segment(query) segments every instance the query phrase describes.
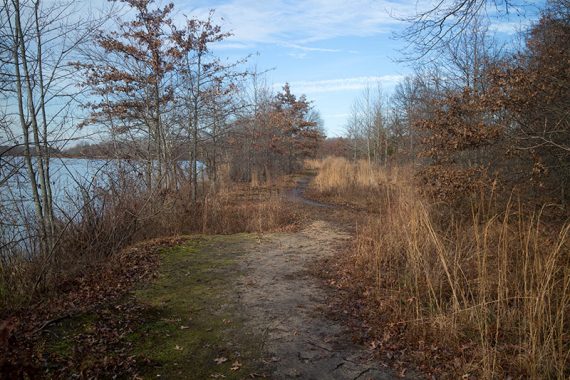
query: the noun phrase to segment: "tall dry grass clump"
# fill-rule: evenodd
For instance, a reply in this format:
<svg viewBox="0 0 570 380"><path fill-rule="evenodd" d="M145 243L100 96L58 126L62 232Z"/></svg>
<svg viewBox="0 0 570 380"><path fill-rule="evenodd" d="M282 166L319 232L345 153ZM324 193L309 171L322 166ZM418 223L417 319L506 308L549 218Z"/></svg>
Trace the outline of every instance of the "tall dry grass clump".
<svg viewBox="0 0 570 380"><path fill-rule="evenodd" d="M280 193L262 188L253 189L246 186L241 191L236 189L236 183L231 187L224 187L215 192L206 195L203 203L201 229L203 233L209 233L226 234L242 232L255 232L259 233L294 226L298 216L295 211L287 204Z"/></svg>
<svg viewBox="0 0 570 380"><path fill-rule="evenodd" d="M374 166L365 160L360 160L355 162L351 162L343 158L337 157L332 157L322 161L317 175L314 181L314 183L319 192L340 194L357 189L362 189L377 188L379 184L386 181L385 177L379 178L385 173L375 169Z"/></svg>
<svg viewBox="0 0 570 380"><path fill-rule="evenodd" d="M308 193L309 196L324 198L330 202L344 204L348 203L356 207L363 208L369 211L376 212L385 205L376 199L379 195L386 196L386 191L407 178L411 178L411 167L396 167L384 168L367 160L351 161L341 157L330 157L323 160L315 160L307 164L319 169L312 183Z"/></svg>
<svg viewBox="0 0 570 380"><path fill-rule="evenodd" d="M465 215L457 215L439 203L432 203L418 194L411 178L389 176L377 167L368 182L358 179L367 172L356 170L362 163L350 164L342 160L330 159L323 162L317 186L327 192L344 191L349 187L368 186L369 195L373 197L381 214L369 217L358 229L354 253L349 262L354 280L363 283L368 295L370 316L384 329L389 325L404 333L396 339L408 338L410 342L425 344L427 351L430 344L454 351L454 359L446 370L451 378L468 374L484 378L516 376L536 378L567 378L570 374L570 319L570 260L569 223L550 223L541 218L542 210L526 210L525 205L511 200L501 207L486 195L471 200ZM440 356L434 366L446 367Z"/></svg>
<svg viewBox="0 0 570 380"><path fill-rule="evenodd" d="M350 161L341 157L330 157L323 160L312 160L305 163L308 167L317 169L318 172L313 182L313 186L321 193L326 194L333 194L349 196L354 192L368 192L375 190L380 190L388 185L395 185L399 182L405 180L411 176L411 168L406 166L386 168L366 160Z"/></svg>
<svg viewBox="0 0 570 380"><path fill-rule="evenodd" d="M320 170L323 162L323 160L319 159L306 159L304 162L304 168L310 170Z"/></svg>

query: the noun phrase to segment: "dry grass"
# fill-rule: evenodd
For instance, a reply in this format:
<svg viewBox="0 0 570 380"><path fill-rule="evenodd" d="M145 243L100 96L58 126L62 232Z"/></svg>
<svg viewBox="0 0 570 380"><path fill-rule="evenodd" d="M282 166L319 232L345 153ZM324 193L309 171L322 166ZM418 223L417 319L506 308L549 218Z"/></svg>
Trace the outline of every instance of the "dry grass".
<svg viewBox="0 0 570 380"><path fill-rule="evenodd" d="M127 183L104 192L89 194L92 200L76 207L80 212L71 223L61 223L56 248L49 257L21 254L0 260L0 310L5 312L25 305L50 293L57 294L59 284L87 275L110 257L131 244L155 238L195 233L228 234L242 232L263 232L295 228L299 213L286 205L278 190L258 184L256 189L221 180L216 186L204 184L203 188L208 190L193 209L191 205L190 189L184 187L175 192L156 191L148 192L135 185L131 186Z"/></svg>
<svg viewBox="0 0 570 380"><path fill-rule="evenodd" d="M240 185L234 184L230 187L223 188L213 193L207 194L204 200L202 212L201 229L203 233L228 234L242 232L255 232L259 233L294 227L298 217L297 212L287 205L277 189L260 187L259 182L254 188L249 185Z"/></svg>
<svg viewBox="0 0 570 380"><path fill-rule="evenodd" d="M340 194L359 189L377 189L381 183L386 183L388 179L384 176L385 172L377 170L365 160L361 160L356 162L351 162L341 158L330 158L323 161L319 168L319 172L314 181L314 184L319 192Z"/></svg>
<svg viewBox="0 0 570 380"><path fill-rule="evenodd" d="M343 158L335 157L330 157L324 160L312 160L306 162L306 167L318 171L307 193L308 197L323 198L328 202L340 204L349 204L354 207L373 212L381 212L385 204L377 201L379 196L387 196L389 190L411 177L411 167L392 167L388 169L383 169L365 160L351 162Z"/></svg>
<svg viewBox="0 0 570 380"><path fill-rule="evenodd" d="M471 206L460 216L439 204L433 204L418 195L411 178L401 173L388 173L362 162L352 163L336 158L323 161L314 184L323 194L339 194L349 200L356 194L366 193L373 198L380 216L370 216L364 225L359 227L353 254L345 263L349 276L348 283L358 283L366 289L369 317L374 320L385 344L404 338L427 351L438 353L432 357L432 369L439 366L440 375L455 378L468 374L483 378L505 378L509 376L564 379L570 376L570 340L569 335L570 290L569 223L548 224L541 219L542 211L526 210L524 205L511 200L501 208L484 196L471 201ZM390 337L388 325L400 332Z"/></svg>

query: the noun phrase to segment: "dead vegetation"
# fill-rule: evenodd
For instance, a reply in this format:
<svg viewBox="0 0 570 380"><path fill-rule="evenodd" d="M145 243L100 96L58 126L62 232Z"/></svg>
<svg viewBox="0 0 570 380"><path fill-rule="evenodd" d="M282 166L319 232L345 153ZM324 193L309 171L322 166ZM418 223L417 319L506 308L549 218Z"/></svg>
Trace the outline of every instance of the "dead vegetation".
<svg viewBox="0 0 570 380"><path fill-rule="evenodd" d="M21 307L27 307L51 292L57 292L61 284L86 275L103 262L130 245L149 239L195 233L230 234L240 232L263 232L295 227L299 220L300 212L285 205L278 186L265 185L251 188L249 184L229 183L214 186L204 184L205 191L195 210L191 206L191 189L181 189L177 192L148 192L128 186L92 195L92 200L81 207L81 214L73 222L61 227L56 250L51 255L21 256L8 257L0 263L0 303L4 315ZM95 202L101 206L94 207Z"/></svg>
<svg viewBox="0 0 570 380"><path fill-rule="evenodd" d="M568 312L570 307L569 235L570 223L553 222L544 216L548 207L533 209L513 198L502 201L492 194L466 195L463 209L455 209L420 194L413 176L393 169L392 173L364 162L351 163L343 159L331 158L309 164L320 169L313 185L313 193L334 201L359 205L364 193L374 212L358 225L354 247L337 267L337 275L341 276L340 286L366 305L360 316L371 326L374 333L371 344L380 351L406 349L402 358L414 361L425 371L439 377L456 378L461 376L480 378L515 377L548 378L567 378L569 374Z"/></svg>
<svg viewBox="0 0 570 380"><path fill-rule="evenodd" d="M197 209L191 209L190 192L151 194L133 189L124 193L107 193L98 195L104 207L96 208L84 207L81 216L76 223L67 226L60 237L59 250L50 259L43 256L14 258L0 267L0 282L2 309L0 330L1 346L0 373L18 376L45 376L46 362L60 369L61 375L72 372L86 375L103 376L119 373L134 373L135 363L126 353L121 336L140 315L140 305L119 303L118 317L105 318L97 325L103 330L96 334L80 335L77 347L101 362L92 363L84 370L78 367L83 361L78 357L65 364L58 355L45 357L50 353L43 348L42 332L46 327L82 313L101 309L113 311L117 301L131 290L135 284L153 277L159 262L158 252L166 247L181 244L185 239L175 237L190 234L231 234L241 232L257 233L296 229L300 222L301 212L286 204L281 194L281 183L257 185L241 184L220 181L215 187L204 184L203 189L209 189L202 196ZM115 347L112 355L103 355L110 347Z"/></svg>
<svg viewBox="0 0 570 380"><path fill-rule="evenodd" d="M58 366L61 371L58 376L63 376L65 370L80 364L80 362L63 362L55 355L50 355L43 345L44 338L42 334L52 326L65 321L76 315L94 310L101 310L117 301L129 291L135 283L152 278L158 265L158 250L183 243L184 239L176 238L158 239L138 244L110 257L107 261L92 262L89 268L85 268L82 275L75 273L74 277L62 277L60 282L52 285L50 294L44 294L28 307L22 307L17 310L10 310L10 317L5 319L1 328L3 339L0 349L0 373L9 378L42 378L45 371L45 363ZM123 353L118 352L103 361L103 354L107 346L116 343L121 331L115 323L117 319L107 318L108 323L98 327L97 334L79 337L77 344L82 350L75 355L86 355L98 352L102 362L92 363L91 369L86 369L85 375L89 374L92 368L97 369L97 374L103 375L125 370L132 365L132 361ZM122 318L128 321L136 312L137 306L130 304L123 308L115 310L123 313Z"/></svg>

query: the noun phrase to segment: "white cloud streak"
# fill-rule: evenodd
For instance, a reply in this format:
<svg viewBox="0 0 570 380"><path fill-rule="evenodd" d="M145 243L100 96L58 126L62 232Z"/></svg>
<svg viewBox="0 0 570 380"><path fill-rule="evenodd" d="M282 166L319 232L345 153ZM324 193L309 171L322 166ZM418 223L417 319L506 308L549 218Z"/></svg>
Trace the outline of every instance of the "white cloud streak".
<svg viewBox="0 0 570 380"><path fill-rule="evenodd" d="M231 42L219 42L214 45L216 49L240 50L244 49L248 49L250 50L254 48L254 44L249 43Z"/></svg>
<svg viewBox="0 0 570 380"><path fill-rule="evenodd" d="M508 35L513 35L528 28L531 24L531 20L524 20L520 21L514 21L494 22L490 24L489 30L497 32L504 33Z"/></svg>
<svg viewBox="0 0 570 380"><path fill-rule="evenodd" d="M322 48L314 47L303 46L298 44L286 43L282 43L282 46L300 50L306 52L321 52L338 53L343 51L339 49Z"/></svg>
<svg viewBox="0 0 570 380"><path fill-rule="evenodd" d="M202 17L206 15L211 7L216 9L216 16L224 19L224 25L233 32L232 42L276 44L290 48L310 52L337 52L337 50L311 46L316 43L338 37L366 37L389 32L399 22L389 15L394 12L398 13L409 12L410 6L389 0L354 0L349 2L345 0L307 0L301 1L279 0L268 1L250 0L229 0L218 4L204 2L196 8L187 10L192 14Z"/></svg>
<svg viewBox="0 0 570 380"><path fill-rule="evenodd" d="M290 82L289 84L293 92L306 94L327 93L345 91L354 91L361 90L369 86L373 86L378 83L384 86L393 86L405 77L402 75L386 75L382 76L363 76L346 78L310 81L298 81ZM275 89L280 89L283 85L283 83L273 85Z"/></svg>

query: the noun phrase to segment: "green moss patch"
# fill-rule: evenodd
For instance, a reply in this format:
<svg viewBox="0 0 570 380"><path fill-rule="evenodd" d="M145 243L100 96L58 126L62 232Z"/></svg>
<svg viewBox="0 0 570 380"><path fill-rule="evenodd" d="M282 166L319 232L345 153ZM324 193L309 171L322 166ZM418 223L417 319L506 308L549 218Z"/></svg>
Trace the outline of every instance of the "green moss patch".
<svg viewBox="0 0 570 380"><path fill-rule="evenodd" d="M236 284L242 274L239 263L252 241L252 236L245 234L224 236L192 237L184 244L163 250L160 254L160 265L156 278L147 283L142 284L118 304L108 305L81 315L65 319L46 330L42 350L54 365L47 371L53 374L76 373L101 375L110 374L130 376L135 375L145 378L192 379L220 378L231 379L242 379L261 372L261 337L247 329L239 300ZM104 373L88 368L108 366ZM62 368L62 363L74 362L74 366ZM96 348L85 342L97 342Z"/></svg>
<svg viewBox="0 0 570 380"><path fill-rule="evenodd" d="M241 274L237 263L244 251L242 242L249 240L248 235L233 235L212 237L190 241L186 244L163 252L160 274L156 280L136 292L136 299L149 307L144 323L129 337L134 343L135 352L149 361L143 368L144 377L189 378L242 378L255 371L260 346L256 337L245 329L235 288L235 282Z"/></svg>

